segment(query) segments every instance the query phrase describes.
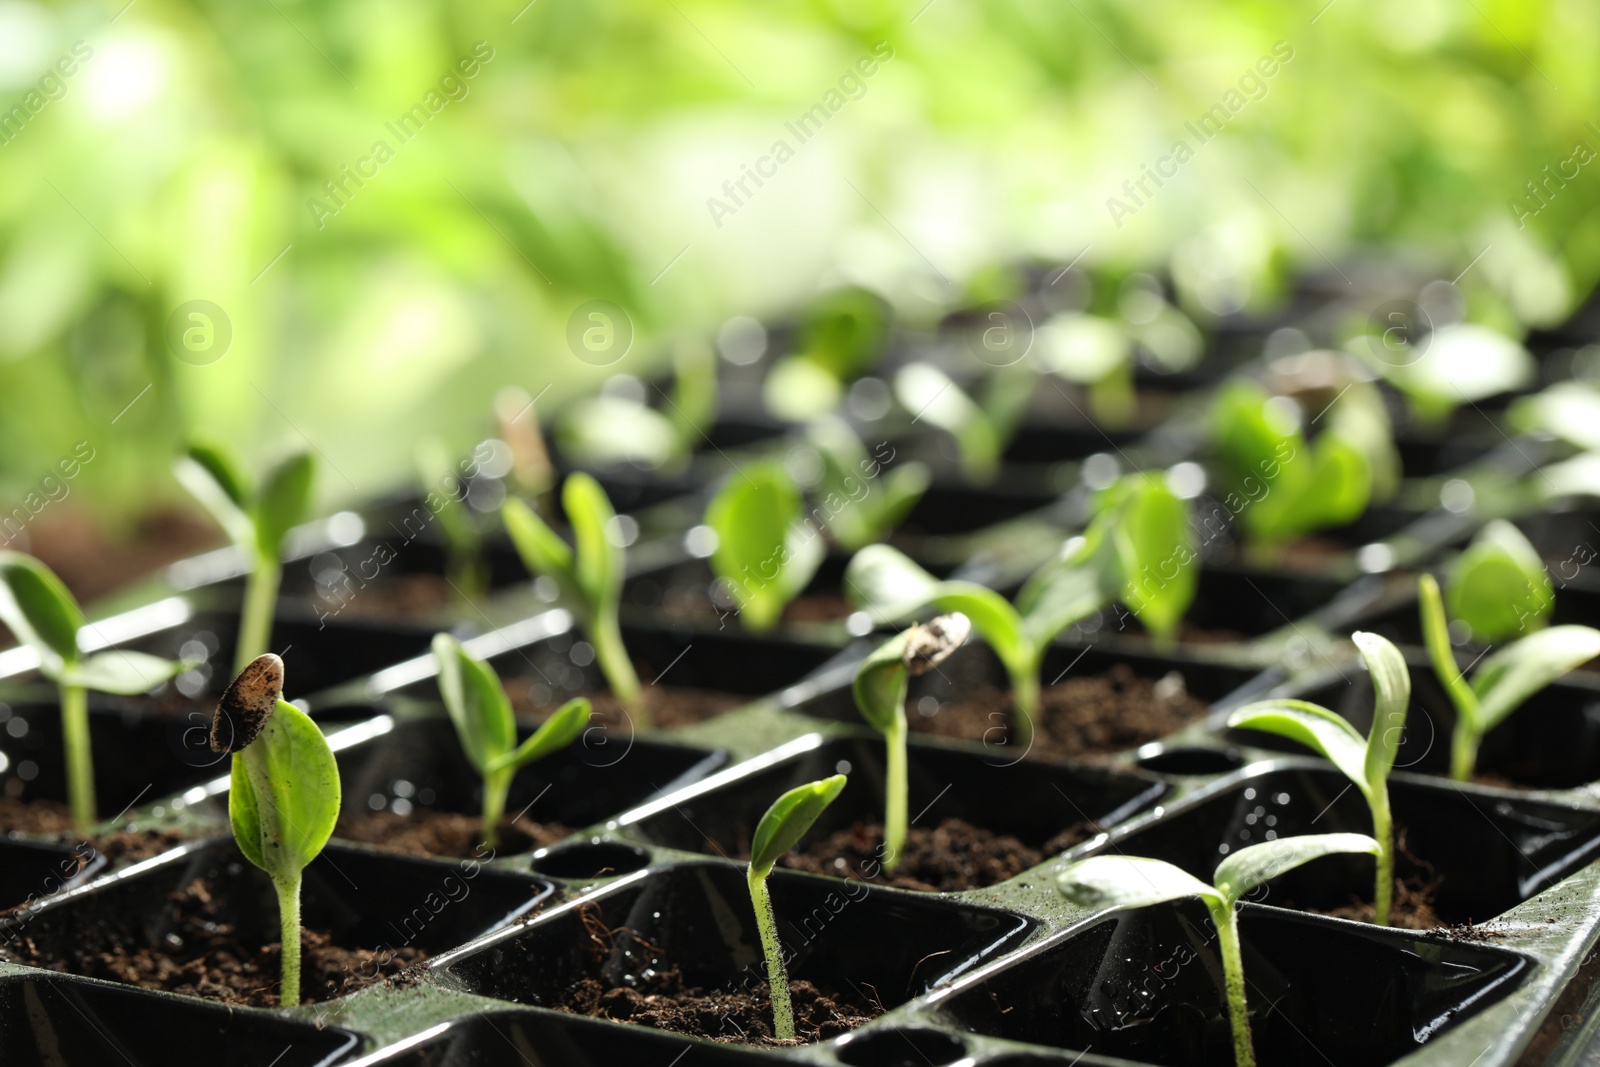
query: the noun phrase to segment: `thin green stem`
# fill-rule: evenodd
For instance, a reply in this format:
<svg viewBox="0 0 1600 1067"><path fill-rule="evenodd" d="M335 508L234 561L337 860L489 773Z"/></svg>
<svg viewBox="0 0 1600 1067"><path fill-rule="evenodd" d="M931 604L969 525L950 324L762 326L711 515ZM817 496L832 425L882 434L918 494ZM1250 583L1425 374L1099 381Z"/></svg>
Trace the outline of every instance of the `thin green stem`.
<svg viewBox="0 0 1600 1067"><path fill-rule="evenodd" d="M1474 772L1481 735L1477 727L1479 707L1477 696L1457 664L1448 633L1448 624L1438 584L1431 574L1424 574L1419 579L1419 608L1425 644L1435 672L1455 707L1456 719L1452 740L1451 759L1451 777L1458 781L1468 781Z"/></svg>
<svg viewBox="0 0 1600 1067"><path fill-rule="evenodd" d="M886 749L885 869L892 871L899 864L908 828L908 785L906 735L907 731L903 714L896 716L895 725L885 733Z"/></svg>
<svg viewBox="0 0 1600 1067"><path fill-rule="evenodd" d="M1474 774L1481 737L1459 716L1452 736L1451 753L1451 778L1456 781L1463 782L1469 781Z"/></svg>
<svg viewBox="0 0 1600 1067"><path fill-rule="evenodd" d="M1134 368L1131 356L1102 379L1091 384L1088 389L1090 409L1097 421L1113 428L1125 427L1133 422L1137 412L1137 396L1134 384Z"/></svg>
<svg viewBox="0 0 1600 1067"><path fill-rule="evenodd" d="M1012 728L1013 741L1024 750L1031 746L1036 722L1041 709L1041 695L1039 654L1035 653L1009 669L1013 691L1014 713Z"/></svg>
<svg viewBox="0 0 1600 1067"><path fill-rule="evenodd" d="M1246 991L1236 913L1233 901L1221 902L1206 900L1217 930L1224 971L1236 1067L1256 1067L1250 1027Z"/></svg>
<svg viewBox="0 0 1600 1067"><path fill-rule="evenodd" d="M777 934L776 921L766 883L766 873L759 874L752 867L746 875L761 941L766 959L774 1020L774 1037L781 1041L793 1040L795 1036L793 1013L781 947Z"/></svg>
<svg viewBox="0 0 1600 1067"><path fill-rule="evenodd" d="M641 698L641 686L622 640L619 623L613 611L591 620L588 635L595 649L596 658L610 688L623 708L635 720L638 730L649 730L653 724Z"/></svg>
<svg viewBox="0 0 1600 1067"><path fill-rule="evenodd" d="M282 1007L296 1006L300 1001L301 941L300 919L301 901L301 878L297 872L292 878L274 879L280 912L282 979L279 1002Z"/></svg>
<svg viewBox="0 0 1600 1067"><path fill-rule="evenodd" d="M1377 857L1375 894L1374 899L1376 925L1389 926L1393 894L1395 846L1391 813L1386 786L1370 800L1374 838L1380 843L1380 851Z"/></svg>
<svg viewBox="0 0 1600 1067"><path fill-rule="evenodd" d="M483 777L483 802L482 815L484 843L492 849L498 848L498 825L504 814L506 799L513 776L513 772L506 770L488 772Z"/></svg>
<svg viewBox="0 0 1600 1067"><path fill-rule="evenodd" d="M258 558L248 581L242 609L233 671L235 676L254 659L268 651L274 612L281 575L281 567L277 559Z"/></svg>
<svg viewBox="0 0 1600 1067"><path fill-rule="evenodd" d="M80 686L62 685L60 689L63 743L65 747L68 793L74 827L81 832L86 832L96 820L96 800L87 703L87 690Z"/></svg>

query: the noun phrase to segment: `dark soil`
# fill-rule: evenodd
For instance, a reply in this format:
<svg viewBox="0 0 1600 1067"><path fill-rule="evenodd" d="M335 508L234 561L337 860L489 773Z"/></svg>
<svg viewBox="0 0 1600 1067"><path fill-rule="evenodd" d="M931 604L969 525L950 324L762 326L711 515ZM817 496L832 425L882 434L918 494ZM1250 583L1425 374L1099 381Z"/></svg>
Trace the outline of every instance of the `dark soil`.
<svg viewBox="0 0 1600 1067"><path fill-rule="evenodd" d="M638 987L610 986L594 978L582 978L568 991L566 1001L551 1007L576 1014L626 1022L722 1042L771 1046L792 1043L774 1040L770 997L764 982L753 992L732 988L708 990L687 984L676 966L651 973ZM809 981L790 981L798 1044L830 1039L851 1031L883 1013L881 1005L867 1002L854 992L843 994L823 992Z"/></svg>
<svg viewBox="0 0 1600 1067"><path fill-rule="evenodd" d="M483 821L481 816L417 808L406 816L389 811L367 812L341 817L334 833L340 839L374 846L390 851L426 857L470 858L480 855L478 848L483 841ZM503 818L499 825L498 853L517 854L550 845L570 835L574 830L558 823L541 823L526 819Z"/></svg>
<svg viewBox="0 0 1600 1067"><path fill-rule="evenodd" d="M646 684L642 690L642 696L654 726L663 728L689 725L715 717L749 702L751 698L717 691ZM536 701L533 687L544 683L536 677L515 677L504 680L516 716L535 722L542 721L573 696L581 695L591 700L595 719L607 726L624 726L626 719L619 704L609 691L565 695L556 700Z"/></svg>
<svg viewBox="0 0 1600 1067"><path fill-rule="evenodd" d="M781 620L782 624L811 624L845 620L855 609L843 595L836 593L803 595L789 602L782 613Z"/></svg>
<svg viewBox="0 0 1600 1067"><path fill-rule="evenodd" d="M1417 857L1408 847L1405 830L1401 827L1396 836L1396 864L1399 869L1394 882L1389 924L1396 928L1420 931L1433 931L1443 929L1460 930L1447 924L1434 912L1433 903L1443 879L1436 876L1434 866ZM1375 904L1364 899L1352 898L1349 904L1333 909L1305 909L1317 913L1372 924L1376 916Z"/></svg>
<svg viewBox="0 0 1600 1067"><path fill-rule="evenodd" d="M1037 850L1011 835L997 834L950 817L934 828L910 827L898 867L892 872L881 870L883 824L859 822L821 838L804 840L780 861L784 867L830 876L856 878L870 883L921 891L954 892L990 886L1006 880L1091 836L1096 831L1086 823L1067 829Z"/></svg>
<svg viewBox="0 0 1600 1067"><path fill-rule="evenodd" d="M187 512L158 510L136 518L125 530L109 531L83 513L69 511L57 516L46 515L26 529L26 542L6 546L29 552L52 568L81 603L86 603L145 578L166 565L212 547L224 541L214 525Z"/></svg>
<svg viewBox="0 0 1600 1067"><path fill-rule="evenodd" d="M462 598L443 576L424 573L385 576L379 580L349 586L316 598L327 618L354 619L430 616L461 602Z"/></svg>
<svg viewBox="0 0 1600 1067"><path fill-rule="evenodd" d="M1104 674L1069 679L1044 689L1033 743L1027 755L1037 758L1067 758L1109 755L1163 737L1206 715L1208 706L1187 693L1181 676L1173 671L1158 681L1139 677L1123 664ZM912 730L996 746L1009 743L1013 709L1011 693L989 686L965 702L944 705L934 716L908 715Z"/></svg>
<svg viewBox="0 0 1600 1067"><path fill-rule="evenodd" d="M74 941L65 959L44 956L29 935L5 954L22 962L48 969L235 1004L263 1007L278 1006L281 944L245 943L230 920L242 902L224 888L214 893L212 883L197 878L168 897L171 907L163 949L152 948L130 928L143 925L133 921L124 926L101 922L73 931ZM378 951L334 945L327 933L302 929L302 998L315 1003L342 996L394 975L427 958L427 954L413 947Z"/></svg>
<svg viewBox="0 0 1600 1067"><path fill-rule="evenodd" d="M184 836L176 831L123 828L99 835L84 835L75 831L68 804L46 800L22 801L8 797L0 797L0 833L52 837L59 843L68 845L86 842L113 863L135 863L162 853L182 843Z"/></svg>
<svg viewBox="0 0 1600 1067"><path fill-rule="evenodd" d="M661 611L670 617L695 621L703 625L712 620L724 620L719 626L739 627L737 612L719 608L704 585L685 588L671 588L664 594L661 604ZM799 595L786 605L780 619L781 625L813 624L845 620L856 608L839 592Z"/></svg>

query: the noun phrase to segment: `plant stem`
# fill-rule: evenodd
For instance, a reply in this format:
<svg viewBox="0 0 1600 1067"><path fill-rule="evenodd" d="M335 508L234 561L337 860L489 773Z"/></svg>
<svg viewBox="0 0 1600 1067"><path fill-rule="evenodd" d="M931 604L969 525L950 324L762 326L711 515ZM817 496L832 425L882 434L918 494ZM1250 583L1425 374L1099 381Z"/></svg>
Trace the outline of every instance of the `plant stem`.
<svg viewBox="0 0 1600 1067"><path fill-rule="evenodd" d="M903 714L897 716L894 726L885 733L886 751L885 869L892 871L899 863L907 832L908 790L906 737L907 730Z"/></svg>
<svg viewBox="0 0 1600 1067"><path fill-rule="evenodd" d="M602 613L603 617L592 618L588 636L595 648L596 658L610 688L623 708L636 722L638 729L647 731L653 725L641 699L641 687L622 640L618 621L614 613Z"/></svg>
<svg viewBox="0 0 1600 1067"><path fill-rule="evenodd" d="M1394 850L1395 846L1389 802L1386 786L1370 802L1374 838L1380 843L1380 851L1377 857L1375 896L1375 921L1377 925L1386 926L1390 924L1394 876Z"/></svg>
<svg viewBox="0 0 1600 1067"><path fill-rule="evenodd" d="M236 676L253 660L267 651L282 568L277 559L260 555L248 580L241 616L233 671Z"/></svg>
<svg viewBox="0 0 1600 1067"><path fill-rule="evenodd" d="M279 1001L281 1007L296 1006L300 1000L300 979L301 945L300 927L301 877L296 873L292 878L274 878L280 912L282 980Z"/></svg>
<svg viewBox="0 0 1600 1067"><path fill-rule="evenodd" d="M794 1040L795 1034L792 1007L780 942L778 938L775 917L766 884L766 876L750 869L746 875L761 941L766 958L774 1021L774 1036L779 1041Z"/></svg>
<svg viewBox="0 0 1600 1067"><path fill-rule="evenodd" d="M1458 711L1458 719L1452 736L1451 755L1451 779L1462 782L1468 781L1474 774L1480 740L1479 735L1468 726Z"/></svg>
<svg viewBox="0 0 1600 1067"><path fill-rule="evenodd" d="M502 770L486 773L483 782L483 802L482 815L484 842L491 849L498 849L498 824L504 814L506 799L513 776L511 772Z"/></svg>
<svg viewBox="0 0 1600 1067"><path fill-rule="evenodd" d="M1041 690L1039 678L1039 666L1036 660L1022 669L1011 671L1014 708L1012 732L1014 742L1026 750L1032 744L1035 722L1039 714L1041 699Z"/></svg>
<svg viewBox="0 0 1600 1067"><path fill-rule="evenodd" d="M1218 933L1219 944L1224 970L1236 1067L1256 1067L1252 1042L1236 913L1232 901L1221 903L1206 900Z"/></svg>
<svg viewBox="0 0 1600 1067"><path fill-rule="evenodd" d="M1103 378L1088 387L1090 410L1096 420L1113 428L1121 428L1129 425L1134 421L1137 411L1137 398L1134 386L1134 370L1131 356Z"/></svg>
<svg viewBox="0 0 1600 1067"><path fill-rule="evenodd" d="M80 686L62 685L60 689L60 702L62 718L62 733L67 765L68 793L74 826L80 832L87 831L96 820L96 804L87 703L87 690Z"/></svg>

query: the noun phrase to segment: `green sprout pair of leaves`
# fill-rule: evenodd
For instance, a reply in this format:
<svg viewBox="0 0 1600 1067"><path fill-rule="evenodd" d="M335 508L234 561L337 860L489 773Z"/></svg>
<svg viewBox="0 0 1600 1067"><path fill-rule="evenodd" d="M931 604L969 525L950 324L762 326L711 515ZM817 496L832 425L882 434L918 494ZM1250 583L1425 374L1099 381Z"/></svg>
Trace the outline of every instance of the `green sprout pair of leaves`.
<svg viewBox="0 0 1600 1067"><path fill-rule="evenodd" d="M674 353L675 378L665 409L659 410L639 398L609 393L583 398L569 405L557 426L557 437L564 454L585 464L602 466L629 463L672 469L682 467L717 415L718 387L714 355L709 346L700 342L681 344Z"/></svg>
<svg viewBox="0 0 1600 1067"><path fill-rule="evenodd" d="M1478 751L1484 735L1516 711L1527 699L1563 675L1600 654L1600 630L1580 625L1563 625L1537 630L1499 649L1479 662L1469 682L1458 666L1451 643L1443 599L1436 579L1428 573L1419 577L1419 606L1425 643L1436 674L1457 711L1451 749L1451 778L1467 782L1475 772Z"/></svg>
<svg viewBox="0 0 1600 1067"><path fill-rule="evenodd" d="M1135 610L1158 643L1169 642L1194 595L1197 573L1187 503L1176 497L1159 477L1137 474L1121 481L1100 496L1098 511L1082 538L1069 540L1060 556L1041 567L1022 587L1014 606L996 591L969 581L936 579L903 554L885 545L870 545L853 557L844 581L853 598L878 621L902 620L931 605L943 612L962 612L1001 660L1010 678L1015 709L1013 740L1025 746L1030 743L1041 700L1039 670L1048 644L1063 630L1119 599Z"/></svg>
<svg viewBox="0 0 1600 1067"><path fill-rule="evenodd" d="M717 545L711 557L712 568L739 605L742 623L753 632L767 632L777 624L786 605L808 584L827 553L822 534L806 520L803 494L776 460L747 465L730 477L708 506L704 522L717 534Z"/></svg>
<svg viewBox="0 0 1600 1067"><path fill-rule="evenodd" d="M1455 563L1445 583L1445 601L1450 618L1467 625L1470 640L1481 643L1499 642L1520 633L1544 628L1554 608L1554 590L1538 551L1514 525L1503 520L1492 520L1484 528Z"/></svg>
<svg viewBox="0 0 1600 1067"><path fill-rule="evenodd" d="M645 730L650 724L637 675L622 640L619 609L624 569L623 549L612 541L607 531L617 518L608 497L593 476L580 472L569 475L562 487L562 505L575 539L571 547L524 502L512 497L503 504L502 513L508 534L527 568L535 574L555 582L559 604L574 614L594 648L596 659L621 707Z"/></svg>
<svg viewBox="0 0 1600 1067"><path fill-rule="evenodd" d="M1193 897L1199 898L1206 906L1217 929L1237 1067L1255 1067L1236 910L1237 902L1253 889L1312 860L1335 854L1379 854L1379 843L1366 835L1340 833L1286 838L1243 848L1227 856L1217 867L1211 885L1164 861L1140 857L1098 856L1074 864L1059 876L1059 890L1075 904L1093 909L1137 908Z"/></svg>
<svg viewBox="0 0 1600 1067"><path fill-rule="evenodd" d="M826 416L807 427L806 438L822 457L824 473L814 495L828 512L827 528L834 541L845 550L854 552L865 545L885 538L904 520L925 493L932 479L928 467L913 460L887 470L869 454L858 436L842 418Z"/></svg>
<svg viewBox="0 0 1600 1067"><path fill-rule="evenodd" d="M970 395L943 371L929 363L912 362L898 370L892 386L898 403L918 421L925 422L950 434L956 445L963 477L976 484L987 484L998 472L1001 454L1017 430L1035 382L1031 369L1018 365L1000 368L987 378L979 395Z"/></svg>
<svg viewBox="0 0 1600 1067"><path fill-rule="evenodd" d="M517 728L511 702L492 667L469 652L456 638L442 632L433 638L432 649L439 666L438 687L466 756L483 781L482 823L485 843L492 848L498 847L498 830L512 781L519 770L571 744L584 733L592 708L587 698L572 699L551 715L520 746L516 741Z"/></svg>
<svg viewBox="0 0 1600 1067"><path fill-rule="evenodd" d="M1374 900L1376 924L1389 925L1392 900L1395 845L1387 783L1404 731L1411 690L1409 672L1402 653L1390 642L1377 634L1358 632L1351 636L1366 663L1375 695L1375 707L1369 735L1364 739L1343 717L1321 706L1301 700L1269 700L1249 704L1230 715L1228 726L1267 731L1304 745L1328 759L1353 783L1367 801L1373 824L1373 836L1379 844Z"/></svg>
<svg viewBox="0 0 1600 1067"><path fill-rule="evenodd" d="M218 443L193 443L173 468L179 481L206 507L251 564L235 653L235 672L267 650L281 573L281 553L286 533L307 518L315 470L314 460L308 452L294 454L269 471L258 487L254 486L236 455Z"/></svg>
<svg viewBox="0 0 1600 1067"><path fill-rule="evenodd" d="M1249 539L1271 548L1318 529L1345 524L1359 518L1387 476L1375 468L1374 457L1362 443L1371 434L1341 427L1336 416L1314 443L1308 442L1293 418L1273 404L1270 394L1252 382L1238 381L1221 388L1211 410L1211 437L1225 487L1240 504L1235 510ZM1371 423L1365 405L1356 403L1371 387L1369 383L1356 383L1333 407L1351 403L1344 411L1359 413L1345 421ZM1388 439L1386 422L1379 436Z"/></svg>
<svg viewBox="0 0 1600 1067"><path fill-rule="evenodd" d="M321 730L304 712L282 699L284 676L282 660L267 653L248 663L225 691L210 729L212 750L232 753L229 817L235 839L247 860L267 873L274 886L280 909L282 980L279 1004L286 1007L300 1002L300 906L303 871L320 853L333 833L340 812L341 788L337 762Z"/></svg>
<svg viewBox="0 0 1600 1067"><path fill-rule="evenodd" d="M420 442L417 449L417 468L423 493L428 502L429 511L436 516L446 543L446 577L458 594L469 599L480 595L488 588L489 578L483 551L483 533L478 519L466 501L466 487L459 475L459 468L439 438L429 437ZM432 505L435 500L440 504L435 510Z"/></svg>
<svg viewBox="0 0 1600 1067"><path fill-rule="evenodd" d="M87 705L87 691L133 696L153 689L194 665L129 650L111 650L89 655L81 653L77 634L88 624L73 595L49 568L31 556L0 550L0 619L21 642L37 652L40 672L56 684L60 695L63 745L67 766L68 798L74 824L79 831L86 831L96 820L95 790Z"/></svg>
<svg viewBox="0 0 1600 1067"><path fill-rule="evenodd" d="M789 790L777 799L760 820L753 836L747 882L767 966L774 1021L774 1036L781 1042L795 1039L792 1003L775 916L766 882L776 862L795 845L844 788L848 778L840 774Z"/></svg>
<svg viewBox="0 0 1600 1067"><path fill-rule="evenodd" d="M855 703L864 720L886 738L884 867L892 872L899 863L908 827L907 723L904 708L910 678L937 667L965 642L971 631L970 619L959 612L936 617L925 625L909 627L869 654L857 670L852 687Z"/></svg>
<svg viewBox="0 0 1600 1067"><path fill-rule="evenodd" d="M800 329L797 349L774 362L763 385L763 401L768 411L779 418L800 423L836 409L847 384L868 370L881 354L889 336L891 316L889 305L878 295L860 287L845 287L824 295L809 311Z"/></svg>

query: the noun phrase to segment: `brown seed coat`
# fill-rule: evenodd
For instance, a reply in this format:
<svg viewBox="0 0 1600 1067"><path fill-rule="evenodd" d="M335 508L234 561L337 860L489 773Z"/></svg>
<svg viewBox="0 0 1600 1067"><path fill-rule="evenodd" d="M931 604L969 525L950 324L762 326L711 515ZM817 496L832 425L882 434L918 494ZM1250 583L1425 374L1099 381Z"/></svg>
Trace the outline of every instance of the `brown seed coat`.
<svg viewBox="0 0 1600 1067"><path fill-rule="evenodd" d="M276 654L266 653L249 663L226 689L215 711L210 734L210 748L219 753L240 751L254 741L268 722L282 694L284 682L284 668L282 660Z"/></svg>

